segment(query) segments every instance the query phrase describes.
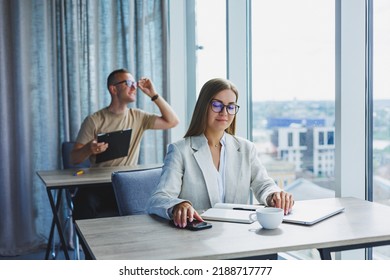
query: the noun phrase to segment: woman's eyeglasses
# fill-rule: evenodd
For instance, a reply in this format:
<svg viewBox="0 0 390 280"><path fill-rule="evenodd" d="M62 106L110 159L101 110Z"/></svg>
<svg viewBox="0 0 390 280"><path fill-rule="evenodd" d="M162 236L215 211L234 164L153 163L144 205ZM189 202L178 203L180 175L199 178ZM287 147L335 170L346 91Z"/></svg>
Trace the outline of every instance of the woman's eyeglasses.
<svg viewBox="0 0 390 280"><path fill-rule="evenodd" d="M116 86L122 83L126 83L126 84L129 88L134 87L136 90L137 86L137 82L130 80L125 80L118 82L112 85Z"/></svg>
<svg viewBox="0 0 390 280"><path fill-rule="evenodd" d="M233 115L237 114L239 110L239 106L235 104L231 104L225 105L221 102L216 100L212 100L214 101L211 101L211 108L213 112L218 113L222 112L225 107L227 112L227 113L231 115Z"/></svg>

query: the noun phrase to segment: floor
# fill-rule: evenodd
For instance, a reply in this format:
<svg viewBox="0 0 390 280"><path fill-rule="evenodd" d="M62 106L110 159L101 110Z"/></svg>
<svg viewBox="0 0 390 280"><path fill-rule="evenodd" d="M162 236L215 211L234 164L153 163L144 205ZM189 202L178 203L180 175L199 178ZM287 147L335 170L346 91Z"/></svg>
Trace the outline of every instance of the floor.
<svg viewBox="0 0 390 280"><path fill-rule="evenodd" d="M0 260L45 260L46 248L43 248L28 254L10 257L8 256L0 256ZM65 260L65 256L63 250L58 250L60 249L56 248L56 253L54 254L53 251L51 255L49 255L49 260L50 260L54 259L53 256L55 256L55 260L56 259L61 260ZM70 250L68 251L70 258L71 259L76 261L77 257L74 250ZM84 255L82 250L80 250L80 258L81 260L85 259Z"/></svg>
<svg viewBox="0 0 390 280"><path fill-rule="evenodd" d="M47 244L43 244L33 252L21 255L15 256L0 256L0 260L45 260L46 250ZM54 238L56 241L56 246L51 252L49 256L49 260L57 259L60 260L66 260L65 255L59 243L59 238L57 234ZM80 248L78 256L73 248L76 241L75 239L73 242L69 242L69 246L68 253L71 260L85 259L85 257L82 250ZM73 227L66 227L67 224L65 224L65 229L67 233L65 237L67 241L68 240L73 240L75 235Z"/></svg>

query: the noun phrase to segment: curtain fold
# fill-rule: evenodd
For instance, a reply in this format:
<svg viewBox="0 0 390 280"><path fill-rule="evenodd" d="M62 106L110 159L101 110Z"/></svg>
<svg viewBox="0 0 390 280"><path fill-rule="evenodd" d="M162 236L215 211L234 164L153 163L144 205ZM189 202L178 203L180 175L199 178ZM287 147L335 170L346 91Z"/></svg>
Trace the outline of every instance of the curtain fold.
<svg viewBox="0 0 390 280"><path fill-rule="evenodd" d="M2 210L0 214L0 253L4 255L16 253L20 255L25 249L29 250L39 243L39 237L35 234L34 213L34 202L31 182L33 177L31 147L30 142L32 133L30 116L31 106L30 85L28 81L29 77L29 50L28 45L30 41L29 27L30 15L28 11L30 4L22 1L0 1L0 76L1 120L0 133L1 137L0 154L0 183L2 187L0 193L0 203Z"/></svg>
<svg viewBox="0 0 390 280"><path fill-rule="evenodd" d="M166 41L164 27L162 23L165 5L164 0L117 0L99 1L77 0L36 0L32 1L16 0L0 0L0 135L2 135L0 149L0 255L9 256L27 253L46 243L48 238L52 216L45 187L36 174L37 170L51 170L61 168L61 157L60 148L63 141L75 140L82 121L88 115L110 104L110 96L106 87L107 76L113 69L126 68L137 78L144 76L151 77L159 93L166 96L162 90L166 88L164 77L164 45ZM151 131L144 137L141 148L140 163L162 162L165 143L161 131ZM139 91L136 104L130 105L152 112L158 108Z"/></svg>

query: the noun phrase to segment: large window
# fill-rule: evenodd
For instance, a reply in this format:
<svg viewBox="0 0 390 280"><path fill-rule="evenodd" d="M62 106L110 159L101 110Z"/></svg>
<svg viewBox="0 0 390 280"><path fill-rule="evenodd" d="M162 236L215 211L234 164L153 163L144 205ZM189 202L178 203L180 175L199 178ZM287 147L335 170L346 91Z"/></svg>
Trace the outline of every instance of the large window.
<svg viewBox="0 0 390 280"><path fill-rule="evenodd" d="M335 26L335 7L333 1L324 0L320 1L300 0L293 1L287 0L271 1L257 0L252 2L252 74L253 134L258 136L253 139L257 145L267 169L272 177L276 171L280 177L280 168L274 171L271 167L287 162L294 165L293 169L287 164L284 176L307 179L300 181L302 186L296 187L297 181L278 179L288 184L280 187L292 192L297 197L309 199L314 198L320 198L320 193L326 196L334 196L334 185L333 170L327 170L334 167L333 158L327 155L333 155L335 145L323 145L328 142L325 136L334 134L335 104ZM285 156L285 143L286 141L290 156ZM326 192L318 192L318 188L324 188ZM307 192L308 187L313 191Z"/></svg>
<svg viewBox="0 0 390 280"><path fill-rule="evenodd" d="M215 77L231 76L232 69L239 69L243 76L238 76L241 87L240 105L248 106L248 116L242 110L239 117L252 124L247 135L256 143L260 156L268 171L280 187L291 192L298 200L329 197L337 195L364 198L366 182L364 144L366 140L364 132L366 117L366 77L363 72L366 61L365 23L366 15L364 11L367 3L363 1L295 0L268 1L264 0L245 1L223 0L196 0L196 50L197 93L206 80ZM390 70L390 4L385 0L375 0L374 4L373 75L373 200L380 203L389 204L390 198L390 83L387 77ZM373 249L373 258L390 258L390 249L383 248ZM239 34L247 34L250 51L241 43L246 40L233 40ZM251 60L235 59L234 52L244 51ZM314 252L295 252L303 258L317 258L318 255L307 255ZM237 71L233 74L233 82L237 83ZM242 22L250 23L246 31ZM244 100L246 91L248 100Z"/></svg>
<svg viewBox="0 0 390 280"><path fill-rule="evenodd" d="M226 78L226 0L196 0L196 79L197 95L204 83L213 78L219 77Z"/></svg>
<svg viewBox="0 0 390 280"><path fill-rule="evenodd" d="M373 200L386 205L390 205L390 81L388 77L390 72L390 2L386 0L374 0L373 21L373 91L373 187ZM379 247L374 250L373 259L390 259L390 248L388 247Z"/></svg>
<svg viewBox="0 0 390 280"><path fill-rule="evenodd" d="M273 1L255 0L252 4L252 73L253 134L262 136L253 139L257 145L262 159L271 177L277 178L280 187L291 193L299 200L331 197L335 197L334 184L334 155L335 145L323 145L328 141L324 136L334 134L335 106L335 1L285 0ZM294 252L301 258L312 258L314 252Z"/></svg>

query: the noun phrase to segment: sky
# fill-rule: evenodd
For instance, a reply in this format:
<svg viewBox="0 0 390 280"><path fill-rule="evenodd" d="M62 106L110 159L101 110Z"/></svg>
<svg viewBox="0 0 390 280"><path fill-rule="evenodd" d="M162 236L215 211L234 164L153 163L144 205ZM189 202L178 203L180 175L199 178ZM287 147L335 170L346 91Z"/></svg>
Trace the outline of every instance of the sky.
<svg viewBox="0 0 390 280"><path fill-rule="evenodd" d="M334 25L335 1L327 0L299 0L295 1L287 0L268 1L264 0L252 1L252 94L254 101L275 100L334 100L335 84L334 72L335 66L334 58L335 54ZM199 87L210 78L218 76L226 77L226 67L225 0L197 0L197 10L199 14L197 21L198 28L197 41L204 48L198 51L198 81ZM390 79L388 78L390 71L390 1L382 0L376 0L374 4L374 99L390 99Z"/></svg>

